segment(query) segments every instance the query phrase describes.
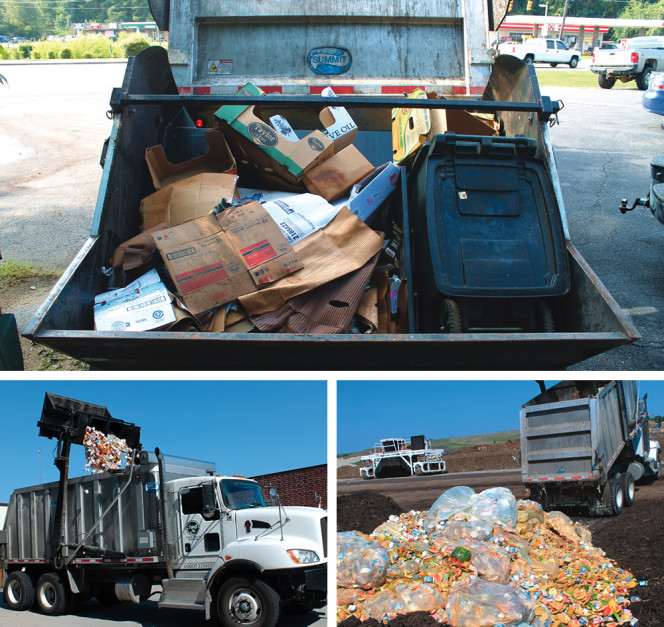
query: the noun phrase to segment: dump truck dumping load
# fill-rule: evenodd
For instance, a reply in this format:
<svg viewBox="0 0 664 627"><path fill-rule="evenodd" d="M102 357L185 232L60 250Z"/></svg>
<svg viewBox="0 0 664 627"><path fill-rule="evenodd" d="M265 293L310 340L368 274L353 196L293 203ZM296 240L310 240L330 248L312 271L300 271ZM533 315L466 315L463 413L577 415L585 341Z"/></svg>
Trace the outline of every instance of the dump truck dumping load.
<svg viewBox="0 0 664 627"><path fill-rule="evenodd" d="M372 454L361 457L362 466L359 473L363 479L381 478L443 473L446 469L446 464L443 459L444 449L432 449L424 436L412 436L409 442L404 438L387 438L374 445Z"/></svg>

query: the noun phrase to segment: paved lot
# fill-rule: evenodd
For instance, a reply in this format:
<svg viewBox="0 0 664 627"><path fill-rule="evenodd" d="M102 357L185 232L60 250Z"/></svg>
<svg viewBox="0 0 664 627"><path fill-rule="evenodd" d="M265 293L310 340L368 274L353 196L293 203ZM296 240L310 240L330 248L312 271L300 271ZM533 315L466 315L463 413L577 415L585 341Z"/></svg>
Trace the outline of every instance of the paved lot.
<svg viewBox="0 0 664 627"><path fill-rule="evenodd" d="M568 88L548 88L543 92L565 103L558 126L551 129L572 240L618 302L631 316L643 339L635 345L620 348L577 365L573 369L630 370L655 370L664 366L664 294L661 277L664 253L664 228L645 208L624 216L617 211L621 198L632 200L647 193L649 182L649 160L664 151L664 134L659 117L645 112L641 105L641 92L635 89L611 90ZM98 163L101 146L112 125L105 115L112 87L121 85L124 64L79 64L75 65L2 65L2 72L10 81L10 89L1 88L0 141L3 145L0 170L0 248L6 258L33 261L62 270L71 261L89 233L101 172Z"/></svg>
<svg viewBox="0 0 664 627"><path fill-rule="evenodd" d="M194 611L167 609L158 609L156 600L159 596L153 596L152 599L138 605L127 603L109 606L104 606L93 600L88 601L75 608L72 614L55 617L48 617L32 611L18 612L12 611L0 600L0 626L5 627L109 627L114 624L121 624L125 627L194 627L209 626L213 623L206 622L202 613ZM276 627L324 627L327 623L327 607L301 615L284 614Z"/></svg>

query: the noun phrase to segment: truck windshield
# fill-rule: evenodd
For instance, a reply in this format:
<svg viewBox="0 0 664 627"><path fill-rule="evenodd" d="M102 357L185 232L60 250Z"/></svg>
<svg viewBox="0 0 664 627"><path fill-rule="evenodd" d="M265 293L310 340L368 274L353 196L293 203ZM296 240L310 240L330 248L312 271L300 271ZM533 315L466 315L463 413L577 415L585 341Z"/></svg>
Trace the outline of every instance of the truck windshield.
<svg viewBox="0 0 664 627"><path fill-rule="evenodd" d="M242 509L260 507L265 507L266 504L258 484L252 482L239 480L224 480L222 483L222 493L227 506L233 509Z"/></svg>

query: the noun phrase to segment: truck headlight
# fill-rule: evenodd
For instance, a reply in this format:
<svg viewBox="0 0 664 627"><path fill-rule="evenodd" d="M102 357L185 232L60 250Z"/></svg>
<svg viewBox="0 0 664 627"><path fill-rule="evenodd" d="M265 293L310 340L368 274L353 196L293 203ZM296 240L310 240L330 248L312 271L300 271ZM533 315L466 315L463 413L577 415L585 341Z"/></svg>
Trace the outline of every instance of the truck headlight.
<svg viewBox="0 0 664 627"><path fill-rule="evenodd" d="M305 550L294 549L286 551L293 561L297 564L310 564L315 563L320 561L319 555L313 551Z"/></svg>

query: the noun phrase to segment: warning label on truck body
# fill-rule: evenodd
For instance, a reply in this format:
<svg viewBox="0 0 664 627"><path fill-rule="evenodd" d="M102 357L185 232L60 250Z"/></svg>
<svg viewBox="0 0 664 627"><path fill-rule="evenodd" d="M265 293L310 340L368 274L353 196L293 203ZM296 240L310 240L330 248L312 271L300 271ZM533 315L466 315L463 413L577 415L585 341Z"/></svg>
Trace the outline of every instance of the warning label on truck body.
<svg viewBox="0 0 664 627"><path fill-rule="evenodd" d="M227 75L231 75L233 72L233 60L209 60L207 63L207 73L216 75L220 74Z"/></svg>

